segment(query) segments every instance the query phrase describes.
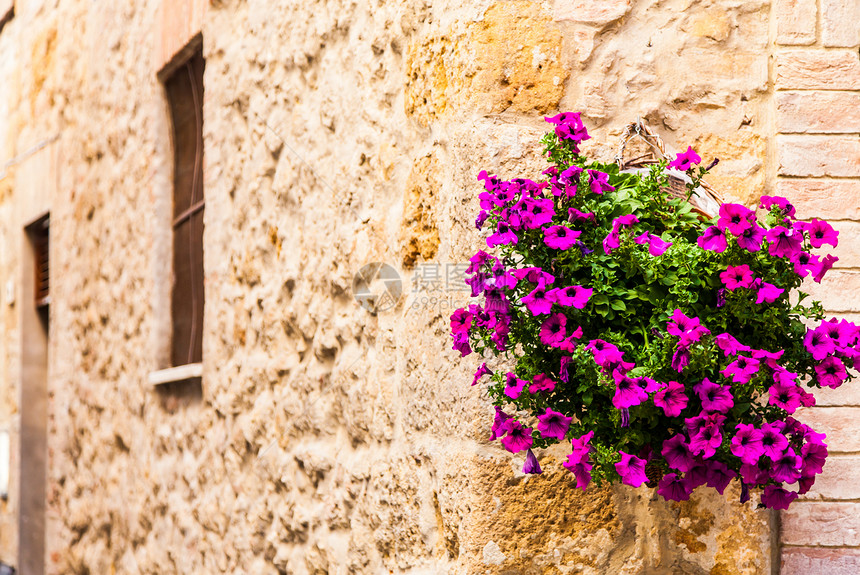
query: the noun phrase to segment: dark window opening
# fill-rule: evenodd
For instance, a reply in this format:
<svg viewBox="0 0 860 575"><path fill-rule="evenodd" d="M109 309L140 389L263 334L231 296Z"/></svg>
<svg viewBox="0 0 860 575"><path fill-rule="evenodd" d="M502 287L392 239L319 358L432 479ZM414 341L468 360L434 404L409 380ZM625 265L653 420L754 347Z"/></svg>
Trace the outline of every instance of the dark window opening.
<svg viewBox="0 0 860 575"><path fill-rule="evenodd" d="M50 215L45 215L26 228L33 250L34 290L34 305L46 326L49 312L50 296Z"/></svg>
<svg viewBox="0 0 860 575"><path fill-rule="evenodd" d="M203 279L203 215L204 211L202 122L203 118L203 83L204 61L199 47L185 63L176 67L164 82L172 120L174 159L173 194L173 284L171 305L172 327L171 366L175 366L201 362L204 296Z"/></svg>

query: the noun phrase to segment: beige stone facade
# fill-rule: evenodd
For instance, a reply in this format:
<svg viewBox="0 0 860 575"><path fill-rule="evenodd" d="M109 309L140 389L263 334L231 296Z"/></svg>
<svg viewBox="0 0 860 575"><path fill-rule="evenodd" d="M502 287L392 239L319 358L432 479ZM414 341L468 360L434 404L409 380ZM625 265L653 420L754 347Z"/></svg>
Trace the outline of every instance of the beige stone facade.
<svg viewBox="0 0 860 575"><path fill-rule="evenodd" d="M848 238L858 236L860 186L858 30L845 31L854 0L498 0L377 2L220 0L0 0L0 91L0 429L12 433L11 482L8 501L0 502L0 561L22 567L21 489L31 478L22 476L22 415L36 408L21 401L42 364L46 405L47 467L44 572L53 574L358 573L772 574L782 563L776 517L702 488L685 504L666 504L646 488L575 489L556 452L543 454L544 476L523 477L521 461L487 441L493 409L471 381L472 365L450 349L447 317L465 293L432 290L415 282L416 272L465 261L481 243L474 226L478 170L538 177L544 113L582 110L596 155L612 159L623 126L641 116L676 150L692 144L706 159L721 158L710 182L729 197L751 204L762 193L785 192L812 216L836 218ZM171 147L166 99L157 72L200 32L204 54L205 288L202 394L181 384L153 387L148 376L163 367L169 342ZM801 532L813 520L839 527L857 516L833 501L858 498L857 491L818 493L830 515L804 507L786 521L800 534L785 539L789 569L825 569L830 554L849 567L860 542L850 537L812 540ZM46 342L33 319L26 225L50 211L51 304ZM371 315L353 298L353 278L363 264L388 262L403 278L404 298L393 308ZM817 294L839 312L860 312L860 252L854 239L840 246L843 266ZM835 400L842 429L856 422L856 394ZM852 435L837 463L856 476L858 443Z"/></svg>

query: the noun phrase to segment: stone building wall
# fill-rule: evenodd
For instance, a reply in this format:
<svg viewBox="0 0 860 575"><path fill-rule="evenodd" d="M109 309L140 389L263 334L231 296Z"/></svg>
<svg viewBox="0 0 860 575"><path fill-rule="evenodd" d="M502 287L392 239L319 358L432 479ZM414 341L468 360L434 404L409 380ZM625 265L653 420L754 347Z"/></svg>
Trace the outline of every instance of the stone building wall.
<svg viewBox="0 0 860 575"><path fill-rule="evenodd" d="M492 410L470 378L474 367L450 350L447 316L465 294L452 290L439 294L410 280L428 265L462 263L481 244L473 226L480 168L506 176L538 174L544 113L580 109L594 137L594 153L611 159L623 126L641 115L676 149L691 144L707 158L721 157L711 182L728 196L748 203L790 181L778 161L777 112L786 106L774 65L777 7L760 0L367 1L155 0L127 2L17 0L14 17L0 32L0 165L18 157L0 181L0 275L18 285L23 280L23 225L49 208L51 213L52 294L48 370L49 406L47 573L650 573L771 574L777 567L775 518L701 488L688 503L666 504L646 488L576 491L554 451L543 455L544 476L523 478L519 460L487 442ZM166 292L162 256L169 225L162 216L171 187L165 98L155 72L199 30L205 58L205 320L202 398L182 387L152 388L146 376L160 367ZM0 297L0 424L16 430L22 351L21 305ZM400 270L406 295L395 308L371 315L352 298L353 277L364 263L385 262ZM9 503L0 503L0 560L17 561L16 495L23 478L14 474ZM847 68L857 65L856 47L841 54ZM837 54L826 44L814 47L827 58ZM855 217L848 189L844 209Z"/></svg>

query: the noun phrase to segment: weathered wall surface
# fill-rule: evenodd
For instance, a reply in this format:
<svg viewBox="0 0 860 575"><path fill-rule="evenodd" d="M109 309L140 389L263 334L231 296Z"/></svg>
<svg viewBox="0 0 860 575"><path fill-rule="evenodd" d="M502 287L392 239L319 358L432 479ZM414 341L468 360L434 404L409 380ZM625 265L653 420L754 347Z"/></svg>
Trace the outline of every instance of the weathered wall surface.
<svg viewBox="0 0 860 575"><path fill-rule="evenodd" d="M205 58L206 286L203 398L147 387L147 373L159 367L159 247L165 224L157 218L165 193L165 100L155 76L175 33L187 35L193 26L164 30L161 3L26 2L16 2L16 16L0 34L0 119L3 160L58 132L61 162L51 206L54 271L50 368L51 400L48 571L52 573L649 573L771 574L771 515L702 490L681 506L657 501L649 489L574 490L557 453L544 454L544 476L525 478L517 471L522 462L486 442L492 413L478 389L469 386L474 359L459 362L448 341L449 298L462 301L463 293L411 293L412 266L463 262L481 244L474 229L478 169L537 177L544 113L583 110L597 155L612 158L622 126L641 115L676 149L692 144L707 159L721 157L711 182L727 195L748 202L776 186L773 71L768 68L773 6L764 1L617 0L377 2L215 0L182 3L190 20L201 22ZM351 295L353 275L368 262L386 262L400 269L409 295L397 308L371 316ZM0 416L14 423L19 341L16 306L2 301ZM0 180L4 278L20 278L19 169ZM0 507L0 559L15 556L15 537L5 535L15 507Z"/></svg>

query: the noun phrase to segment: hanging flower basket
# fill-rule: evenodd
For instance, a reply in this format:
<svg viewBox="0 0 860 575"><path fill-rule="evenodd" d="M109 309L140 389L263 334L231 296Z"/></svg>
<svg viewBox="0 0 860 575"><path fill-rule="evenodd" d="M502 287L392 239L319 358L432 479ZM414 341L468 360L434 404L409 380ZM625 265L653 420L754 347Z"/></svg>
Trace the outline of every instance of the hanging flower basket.
<svg viewBox="0 0 860 575"><path fill-rule="evenodd" d="M815 405L814 391L822 386L836 388L851 378L847 370L860 364L859 327L847 321L826 320L822 306L798 290L805 276L820 282L837 258L815 252L826 245L836 246L838 233L822 220L800 221L786 198L762 197L758 212L723 200L701 181L708 171L691 148L668 163L660 141L655 159L635 165L603 164L586 159L577 145L590 137L578 114L564 113L547 119L555 128L542 139L550 166L540 181L520 178L504 181L483 171L478 225L492 253L480 251L472 257L467 279L478 302L451 315L453 347L464 356L474 352L485 357L471 384L484 386L497 409L491 437L512 453L526 452L524 473L542 472L532 449L565 442L571 449L564 466L573 473L579 489L604 481L653 486L667 500L686 500L695 488L706 484L722 493L731 481L740 481L742 502L748 500L750 489L760 490L764 506L783 509L812 486L827 457L826 438L792 416L799 407ZM638 136L655 139L639 122Z"/></svg>

